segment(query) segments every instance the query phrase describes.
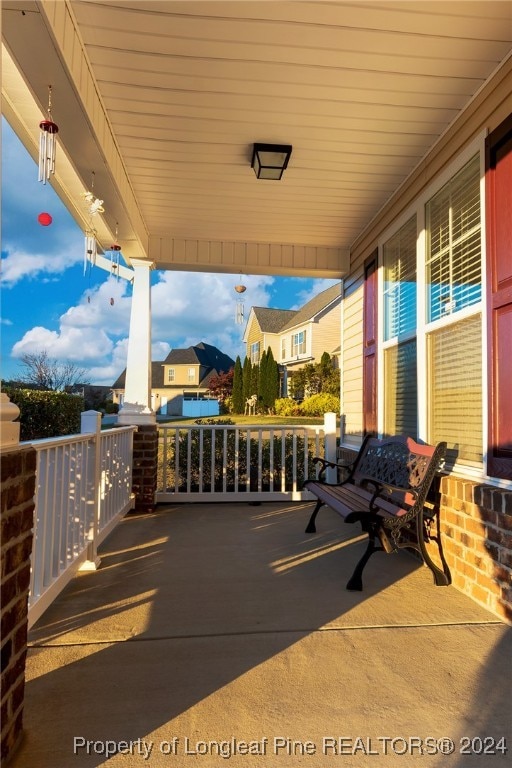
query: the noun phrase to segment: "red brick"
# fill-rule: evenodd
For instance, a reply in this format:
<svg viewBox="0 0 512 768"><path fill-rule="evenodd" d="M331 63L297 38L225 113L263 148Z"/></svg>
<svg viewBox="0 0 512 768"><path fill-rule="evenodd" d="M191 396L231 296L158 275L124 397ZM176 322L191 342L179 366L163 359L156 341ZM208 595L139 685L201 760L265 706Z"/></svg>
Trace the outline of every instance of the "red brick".
<svg viewBox="0 0 512 768"><path fill-rule="evenodd" d="M473 583L470 587L470 593L473 598L479 602L484 605L488 605L488 592L480 586Z"/></svg>

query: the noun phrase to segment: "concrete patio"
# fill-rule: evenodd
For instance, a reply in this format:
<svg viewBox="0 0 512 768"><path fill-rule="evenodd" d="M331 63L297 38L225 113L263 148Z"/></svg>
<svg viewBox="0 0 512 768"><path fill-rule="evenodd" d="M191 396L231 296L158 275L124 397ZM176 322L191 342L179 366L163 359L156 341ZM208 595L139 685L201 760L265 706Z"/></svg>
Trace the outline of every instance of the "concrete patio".
<svg viewBox="0 0 512 768"><path fill-rule="evenodd" d="M290 766L407 766L412 759L425 768L508 765L501 736L512 746L510 694L512 687L512 630L453 588L434 587L430 572L409 555L375 555L367 568L364 593L349 593L343 587L363 547L360 535L328 509L321 511L317 535L303 534L312 504L269 503L258 506L236 503L161 506L152 515L128 515L102 545L100 570L78 575L30 632L27 670L24 741L13 761L14 768L61 768L107 766L243 766L282 768Z"/></svg>

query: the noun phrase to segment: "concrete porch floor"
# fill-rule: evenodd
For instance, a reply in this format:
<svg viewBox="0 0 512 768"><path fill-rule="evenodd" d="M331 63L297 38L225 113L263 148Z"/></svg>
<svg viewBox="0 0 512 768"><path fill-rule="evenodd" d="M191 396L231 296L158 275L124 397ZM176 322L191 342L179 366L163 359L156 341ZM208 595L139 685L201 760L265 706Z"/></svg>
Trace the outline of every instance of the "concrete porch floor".
<svg viewBox="0 0 512 768"><path fill-rule="evenodd" d="M76 577L30 632L23 742L11 765L15 768L59 768L165 766L246 766L250 768L403 766L414 760L424 768L509 765L510 754L503 754L503 736L512 751L512 629L452 588L434 587L430 572L405 553L374 556L367 567L363 593L346 592L345 583L364 546L358 533L325 507L319 515L317 535L303 534L312 505L267 503L256 507L245 504L164 505L151 515L128 515L102 546L100 570ZM119 750L109 758L104 750Z"/></svg>

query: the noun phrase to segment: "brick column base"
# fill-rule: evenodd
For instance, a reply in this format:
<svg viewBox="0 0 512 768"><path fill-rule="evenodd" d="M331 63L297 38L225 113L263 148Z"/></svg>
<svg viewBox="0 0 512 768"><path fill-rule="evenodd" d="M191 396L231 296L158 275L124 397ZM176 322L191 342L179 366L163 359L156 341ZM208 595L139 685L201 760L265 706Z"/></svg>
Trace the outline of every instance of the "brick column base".
<svg viewBox="0 0 512 768"><path fill-rule="evenodd" d="M134 435L133 454L132 489L135 495L135 511L144 512L152 512L155 507L155 499L157 484L158 446L158 430L157 425L139 425Z"/></svg>
<svg viewBox="0 0 512 768"><path fill-rule="evenodd" d="M22 736L25 680L25 666L27 650L28 600L30 581L30 558L32 549L33 533L36 451L30 448L16 446L11 449L4 449L1 453L1 719L1 759L2 765L10 759L19 745Z"/></svg>

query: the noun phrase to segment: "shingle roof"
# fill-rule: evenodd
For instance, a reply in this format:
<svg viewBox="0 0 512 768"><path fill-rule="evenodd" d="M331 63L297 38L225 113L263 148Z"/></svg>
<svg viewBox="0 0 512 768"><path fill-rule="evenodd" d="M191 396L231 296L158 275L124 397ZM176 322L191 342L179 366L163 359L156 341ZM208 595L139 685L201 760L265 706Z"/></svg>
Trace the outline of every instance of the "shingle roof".
<svg viewBox="0 0 512 768"><path fill-rule="evenodd" d="M252 307L253 310L261 331L265 333L279 333L285 324L292 320L293 317L297 314L297 310L289 310L260 307Z"/></svg>
<svg viewBox="0 0 512 768"><path fill-rule="evenodd" d="M296 312L292 318L280 329L282 331L287 330L307 321L314 317L337 298L341 296L341 284L337 283L326 289L314 297Z"/></svg>
<svg viewBox="0 0 512 768"><path fill-rule="evenodd" d="M152 362L152 388L173 387L164 381L164 365L200 365L208 370L198 386L205 386L211 375L229 371L235 364L233 360L214 346L202 343L185 349L173 349L164 361ZM126 368L113 385L112 389L125 389L126 372Z"/></svg>

